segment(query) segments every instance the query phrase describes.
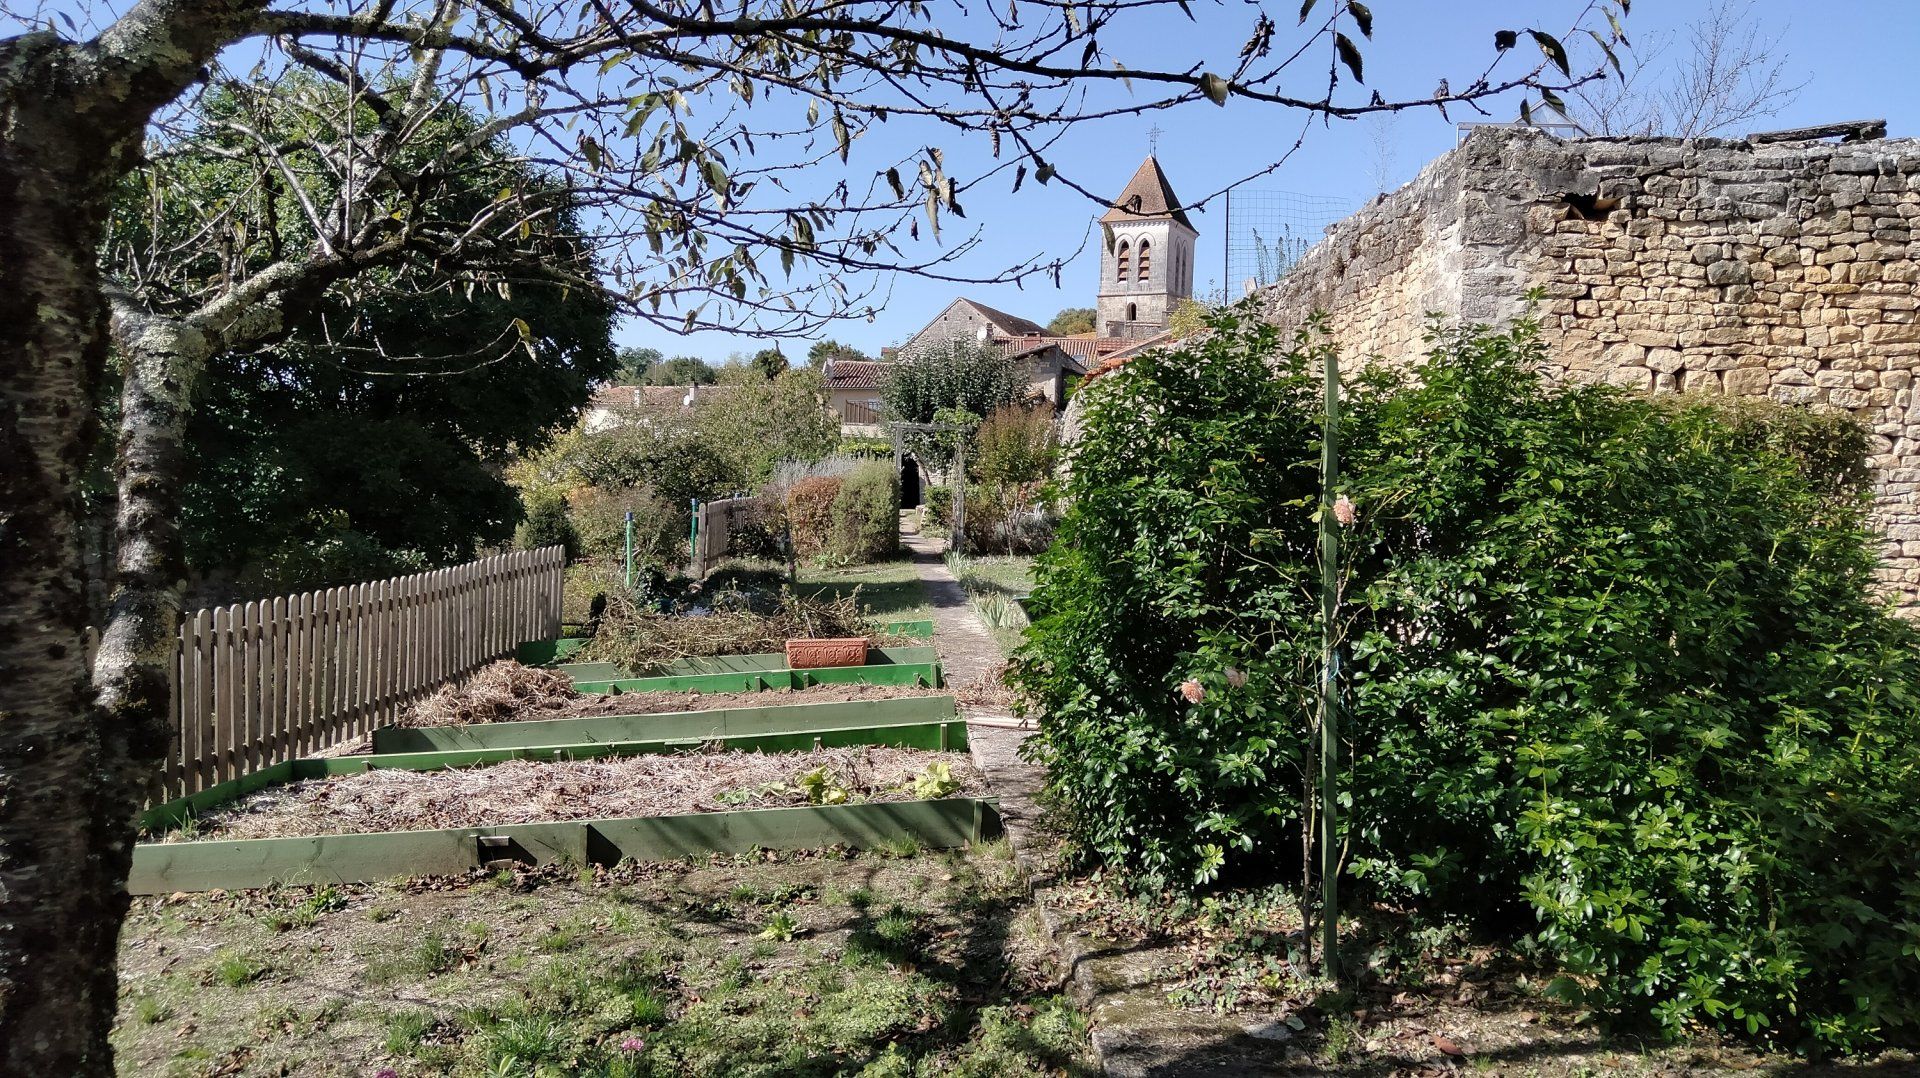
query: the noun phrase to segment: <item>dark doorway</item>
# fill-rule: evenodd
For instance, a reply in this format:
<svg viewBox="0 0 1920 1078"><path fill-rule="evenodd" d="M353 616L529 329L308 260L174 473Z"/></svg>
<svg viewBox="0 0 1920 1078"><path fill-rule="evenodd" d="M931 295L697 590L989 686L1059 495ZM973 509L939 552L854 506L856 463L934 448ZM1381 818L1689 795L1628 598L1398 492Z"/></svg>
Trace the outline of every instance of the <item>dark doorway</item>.
<svg viewBox="0 0 1920 1078"><path fill-rule="evenodd" d="M919 507L922 501L922 486L919 466L912 456L903 456L901 460L900 485L900 506L904 509L911 509Z"/></svg>

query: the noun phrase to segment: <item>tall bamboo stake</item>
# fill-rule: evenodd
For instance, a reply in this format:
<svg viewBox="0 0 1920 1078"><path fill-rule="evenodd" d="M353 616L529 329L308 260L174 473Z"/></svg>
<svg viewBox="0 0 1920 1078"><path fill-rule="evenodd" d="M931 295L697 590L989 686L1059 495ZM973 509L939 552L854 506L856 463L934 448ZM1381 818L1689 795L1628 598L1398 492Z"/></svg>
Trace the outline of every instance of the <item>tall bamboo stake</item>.
<svg viewBox="0 0 1920 1078"><path fill-rule="evenodd" d="M1338 477L1338 455L1339 387L1337 354L1329 347L1325 356L1321 511L1319 518L1323 628L1321 676L1319 689L1321 717L1320 802L1320 864L1322 888L1322 943L1324 971L1331 980L1339 978L1337 890L1338 854L1335 823L1338 752L1338 657L1336 632L1339 540L1334 507Z"/></svg>

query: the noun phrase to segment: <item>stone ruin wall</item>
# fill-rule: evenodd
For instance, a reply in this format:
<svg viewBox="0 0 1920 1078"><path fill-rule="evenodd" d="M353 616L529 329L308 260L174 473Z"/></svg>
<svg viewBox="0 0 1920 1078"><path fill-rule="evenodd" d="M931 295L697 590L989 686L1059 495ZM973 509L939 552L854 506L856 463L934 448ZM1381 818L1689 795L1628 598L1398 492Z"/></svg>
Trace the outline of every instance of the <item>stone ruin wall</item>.
<svg viewBox="0 0 1920 1078"><path fill-rule="evenodd" d="M1530 288L1547 297L1537 310L1552 356L1551 375L1648 391L1731 393L1849 411L1870 429L1878 518L1887 535L1882 578L1907 613L1920 613L1920 410L1914 407L1913 379L1920 362L1920 140L1756 145L1736 140L1559 140L1536 133L1482 130L1428 167L1415 181L1335 226L1283 281L1260 294L1268 318L1292 327L1313 309L1329 312L1331 332L1348 356L1374 355L1390 362L1417 363L1427 311L1471 321L1498 322L1522 314Z"/></svg>

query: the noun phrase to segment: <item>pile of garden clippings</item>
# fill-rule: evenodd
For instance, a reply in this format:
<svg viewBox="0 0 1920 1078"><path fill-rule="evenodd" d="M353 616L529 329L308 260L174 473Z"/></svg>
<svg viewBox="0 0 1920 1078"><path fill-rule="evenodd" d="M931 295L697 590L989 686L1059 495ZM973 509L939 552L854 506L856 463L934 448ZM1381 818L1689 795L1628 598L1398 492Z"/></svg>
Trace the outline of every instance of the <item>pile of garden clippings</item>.
<svg viewBox="0 0 1920 1078"><path fill-rule="evenodd" d="M395 725L410 727L445 726L558 717L580 699L569 676L559 671L524 666L509 659L491 664L464 681L451 682L403 714Z"/></svg>
<svg viewBox="0 0 1920 1078"><path fill-rule="evenodd" d="M165 840L240 839L434 829L585 819L641 817L809 804L799 778L822 767L851 802L913 801L912 780L932 763L945 763L959 785L953 795L968 795L984 790L984 782L964 753L857 746L775 754L716 750L581 761L542 762L512 761L481 767L427 771L387 769L272 787L198 817L190 835L175 833Z"/></svg>
<svg viewBox="0 0 1920 1078"><path fill-rule="evenodd" d="M866 637L875 646L888 646L898 641L874 636L869 620L860 613L857 592L832 599L806 597L785 591L775 606L762 610L729 606L698 613L665 613L636 606L618 597L612 600L595 636L583 651L583 659L614 662L631 671L658 672L677 659L715 656L780 653L789 639Z"/></svg>

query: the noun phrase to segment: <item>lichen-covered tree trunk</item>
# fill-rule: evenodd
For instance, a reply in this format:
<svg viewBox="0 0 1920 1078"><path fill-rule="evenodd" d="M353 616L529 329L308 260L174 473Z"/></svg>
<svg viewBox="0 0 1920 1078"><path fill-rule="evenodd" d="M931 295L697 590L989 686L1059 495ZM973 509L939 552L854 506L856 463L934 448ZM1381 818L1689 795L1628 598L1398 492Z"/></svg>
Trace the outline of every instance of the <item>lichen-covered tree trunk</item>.
<svg viewBox="0 0 1920 1078"><path fill-rule="evenodd" d="M114 1071L109 1036L116 1004L115 947L127 903L124 888L142 782L164 751L165 680L153 691L144 675L97 701L89 672L78 524L80 476L94 434L91 401L107 344L107 311L96 264L113 187L135 162L146 124L259 9L250 0L139 0L97 40L79 45L46 31L0 40L0 1076L109 1075Z"/></svg>
<svg viewBox="0 0 1920 1078"><path fill-rule="evenodd" d="M115 1003L113 952L126 902L123 885L131 838L130 794L112 788L129 746L109 733L93 703L84 646L85 615L77 526L79 480L90 438L90 390L102 361L106 325L94 259L103 232L109 173L98 167L106 149L90 141L71 117L50 106L68 69L45 43L17 38L0 57L12 77L0 153L0 756L0 1074L86 1075L112 1072L106 1037Z"/></svg>

